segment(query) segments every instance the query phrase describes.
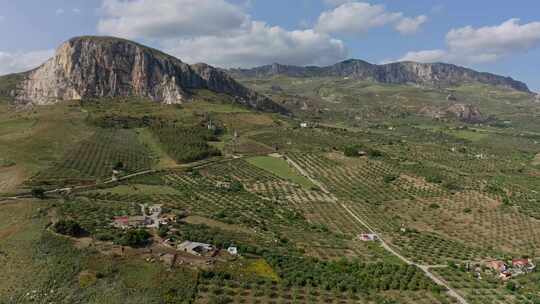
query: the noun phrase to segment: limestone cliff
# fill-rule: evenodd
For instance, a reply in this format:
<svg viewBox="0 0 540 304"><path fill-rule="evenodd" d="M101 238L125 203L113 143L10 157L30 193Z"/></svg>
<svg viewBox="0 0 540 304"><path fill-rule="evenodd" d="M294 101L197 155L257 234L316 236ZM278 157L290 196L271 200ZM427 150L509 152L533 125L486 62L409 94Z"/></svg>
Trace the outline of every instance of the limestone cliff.
<svg viewBox="0 0 540 304"><path fill-rule="evenodd" d="M284 112L284 109L267 98L246 88L221 71L205 64L189 65L176 58L154 49L127 40L110 37L85 36L71 39L60 46L54 56L38 68L26 73L24 79L17 85L16 100L20 102L32 102L39 105L55 103L64 100L77 100L85 98L116 97L138 96L169 104L182 103L188 100L193 90L205 89L230 95L237 101L257 109Z"/></svg>
<svg viewBox="0 0 540 304"><path fill-rule="evenodd" d="M474 70L446 63L431 63L401 62L379 65L372 64L361 60L350 59L331 66L321 67L310 66L306 67L291 66L276 64L247 69L232 69L228 71L233 77L242 78L262 78L283 75L291 77L346 77L359 80L366 80L389 84L410 84L443 87L471 83L480 83L513 89L525 92L530 92L526 84L507 77L474 71Z"/></svg>

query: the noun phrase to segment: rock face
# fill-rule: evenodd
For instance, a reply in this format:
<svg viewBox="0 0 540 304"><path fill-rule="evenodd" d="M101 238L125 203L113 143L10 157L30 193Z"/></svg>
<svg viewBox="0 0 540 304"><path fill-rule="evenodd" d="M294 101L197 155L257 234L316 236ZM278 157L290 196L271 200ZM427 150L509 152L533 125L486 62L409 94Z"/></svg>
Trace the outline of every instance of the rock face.
<svg viewBox="0 0 540 304"><path fill-rule="evenodd" d="M20 102L30 102L41 105L54 103L64 100L77 100L85 98L116 97L138 96L169 104L182 103L189 99L192 90L205 89L230 95L237 101L257 109L285 112L283 108L270 100L242 86L224 72L205 64L189 65L176 58L151 48L126 40L110 37L87 37L74 38L62 44L57 50L55 56L36 69L26 73L24 79L17 85L16 100Z"/></svg>
<svg viewBox="0 0 540 304"><path fill-rule="evenodd" d="M476 106L468 104L463 104L457 103L459 104L453 104L444 111L449 115L454 116L461 121L469 123L480 123L486 121L486 118L482 114L479 108Z"/></svg>
<svg viewBox="0 0 540 304"><path fill-rule="evenodd" d="M430 106L425 107L420 110L420 114L436 119L452 118L467 123L481 123L489 120L483 115L478 107L470 104L456 103L445 108L429 107Z"/></svg>
<svg viewBox="0 0 540 304"><path fill-rule="evenodd" d="M360 80L367 80L390 84L410 84L434 86L448 86L469 83L480 83L509 88L529 93L530 92L526 84L507 77L486 73L479 72L466 68L444 63L431 63L399 62L381 65L371 64L365 61L351 59L326 67L318 67L310 66L306 67L290 66L275 64L249 69L230 69L229 73L234 77L243 78L263 78L278 75L285 75L291 77L347 77Z"/></svg>

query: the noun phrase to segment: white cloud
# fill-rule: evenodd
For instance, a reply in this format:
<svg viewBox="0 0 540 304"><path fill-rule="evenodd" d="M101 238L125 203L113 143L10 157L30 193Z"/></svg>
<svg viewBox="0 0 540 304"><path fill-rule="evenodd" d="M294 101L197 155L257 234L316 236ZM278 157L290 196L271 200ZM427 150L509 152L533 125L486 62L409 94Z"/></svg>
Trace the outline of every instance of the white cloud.
<svg viewBox="0 0 540 304"><path fill-rule="evenodd" d="M39 50L41 51L19 52L0 52L0 75L18 72L26 71L34 68L42 64L49 58L53 56L55 50Z"/></svg>
<svg viewBox="0 0 540 304"><path fill-rule="evenodd" d="M461 64L473 64L494 62L516 53L525 52L533 49L540 45L540 22L533 22L525 24L520 24L518 19L513 18L506 21L499 25L476 28L469 26L450 30L446 36L447 49L417 51L408 53L398 61L409 60L424 62L443 61Z"/></svg>
<svg viewBox="0 0 540 304"><path fill-rule="evenodd" d="M409 52L404 56L397 61L411 61L427 63L435 62L444 61L446 60L448 55L447 51L439 49L433 50L426 50L414 52Z"/></svg>
<svg viewBox="0 0 540 304"><path fill-rule="evenodd" d="M540 44L540 22L533 22L525 24L519 24L519 19L514 18L504 22L501 25L481 27L476 29L470 26L451 30L446 36L446 40L449 47L453 52L462 53L485 57L498 58L516 52L526 51Z"/></svg>
<svg viewBox="0 0 540 304"><path fill-rule="evenodd" d="M0 15L0 22L1 22L5 20L5 17Z"/></svg>
<svg viewBox="0 0 540 304"><path fill-rule="evenodd" d="M121 0L104 0L102 7L103 15L97 27L100 33L130 38L139 38L151 40L168 52L189 63L202 62L225 67L252 66L276 62L301 65L334 63L345 58L347 51L342 41L333 38L326 34L307 29L289 31L278 26L272 26L260 21L253 21L241 5L234 5L224 0L180 0L162 1L138 0L127 1Z"/></svg>
<svg viewBox="0 0 540 304"><path fill-rule="evenodd" d="M334 63L345 58L347 53L346 49L342 41L334 39L327 35L310 30L303 30L289 31L277 26L271 27L262 22L252 22L250 29L237 35L226 37L210 36L176 40L166 42L168 51L183 60L191 63L202 62L224 67L248 67L277 62L285 64L306 65L316 64L320 65Z"/></svg>
<svg viewBox="0 0 540 304"><path fill-rule="evenodd" d="M346 3L354 2L354 0L323 0L324 3L329 6L339 6Z"/></svg>
<svg viewBox="0 0 540 304"><path fill-rule="evenodd" d="M244 13L240 7L231 4L223 0L178 0L162 1L140 0L129 1L121 0L104 0L102 7L104 17L98 22L98 29L100 33L132 38L142 37L149 38L172 38L180 36L219 35L230 34L231 31L235 31L249 23L249 16Z"/></svg>
<svg viewBox="0 0 540 304"><path fill-rule="evenodd" d="M362 34L373 28L380 27L393 24L398 32L405 34L410 34L416 32L422 24L427 21L427 17L423 15L414 18L406 17L400 12L388 12L383 5L374 5L363 2L352 2L348 1L331 10L325 11L320 15L315 29L320 32L329 33Z"/></svg>
<svg viewBox="0 0 540 304"><path fill-rule="evenodd" d="M407 17L398 22L396 26L396 30L405 35L413 34L417 32L422 24L423 24L428 20L427 16L423 15L421 15L414 18L409 18Z"/></svg>
<svg viewBox="0 0 540 304"><path fill-rule="evenodd" d="M57 9L56 9L55 13L56 15L60 15L64 14L65 11L63 10L65 9L59 8Z"/></svg>
<svg viewBox="0 0 540 304"><path fill-rule="evenodd" d="M78 8L73 8L72 11L74 14L80 14L81 12L82 11Z"/></svg>

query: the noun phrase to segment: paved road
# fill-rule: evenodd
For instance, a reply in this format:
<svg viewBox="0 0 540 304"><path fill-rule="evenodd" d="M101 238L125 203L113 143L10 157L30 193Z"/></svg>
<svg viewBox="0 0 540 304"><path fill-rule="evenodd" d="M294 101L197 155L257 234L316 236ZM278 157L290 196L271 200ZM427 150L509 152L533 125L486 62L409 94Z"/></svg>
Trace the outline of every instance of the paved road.
<svg viewBox="0 0 540 304"><path fill-rule="evenodd" d="M344 204L340 202L340 206L348 213L357 221L368 229L370 233L376 234L378 237L383 248L387 251L401 260L405 263L409 265L413 265L417 267L423 271L427 276L437 284L446 288L448 295L456 299L459 303L464 304L468 304L468 302L444 281L433 274L429 269L432 268L442 267L445 265L419 265L411 261L392 248L370 225L358 216ZM299 171L303 175L316 185L324 192L327 194L331 194L321 183L313 178L299 165L295 162L289 158L286 160Z"/></svg>

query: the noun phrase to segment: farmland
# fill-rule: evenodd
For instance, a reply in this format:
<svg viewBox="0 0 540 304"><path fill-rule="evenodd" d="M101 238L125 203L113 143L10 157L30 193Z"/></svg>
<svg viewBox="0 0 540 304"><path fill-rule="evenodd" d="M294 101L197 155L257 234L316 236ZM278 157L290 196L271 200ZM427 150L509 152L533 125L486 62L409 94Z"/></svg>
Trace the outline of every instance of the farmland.
<svg viewBox="0 0 540 304"><path fill-rule="evenodd" d="M534 303L538 296L537 271L504 281L482 269L481 278L466 266L495 259L534 258L540 256L540 193L536 123L515 120L516 107L529 106L523 97L501 89L491 92L479 85L454 88L456 97L476 102L490 114L512 121L511 126L467 125L459 121L438 121L415 114L411 109L445 101L446 90L383 85L335 79L294 80L279 77L272 80L251 80L246 83L264 92L273 84L285 88L280 97L287 99L291 93L312 101L307 110L285 103L295 114L291 117L252 111L206 91L194 92L195 102L181 105L161 105L142 100L92 100L49 106L26 112L12 112L8 106L1 105L0 152L0 196L20 196L24 199L0 201L0 262L8 279L0 285L0 301L29 301L29 296L55 302L65 298L73 302L218 303L457 303L457 299L428 277L428 273L442 280L469 303ZM121 221L147 217L157 204L163 215L174 219L156 226L124 227ZM213 257L191 256L175 247L185 241L207 243L221 250ZM75 226L80 235L64 235L55 228L58 222ZM364 240L359 236L375 233L380 240ZM238 255L228 253L228 247L237 247ZM56 192L38 191L69 187ZM536 115L536 107L524 115ZM516 102L498 104L502 99ZM299 126L308 120L309 127Z"/></svg>

